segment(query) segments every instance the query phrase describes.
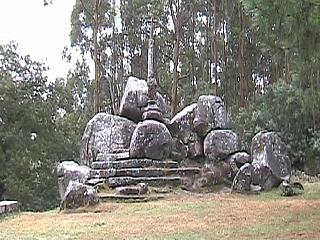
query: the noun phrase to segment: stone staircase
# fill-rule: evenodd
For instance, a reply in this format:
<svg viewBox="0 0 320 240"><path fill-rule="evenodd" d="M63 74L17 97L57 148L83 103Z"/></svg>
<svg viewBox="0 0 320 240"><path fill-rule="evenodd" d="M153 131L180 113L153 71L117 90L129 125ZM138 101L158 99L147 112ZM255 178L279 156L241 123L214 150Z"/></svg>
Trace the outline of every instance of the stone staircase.
<svg viewBox="0 0 320 240"><path fill-rule="evenodd" d="M108 188L108 192L100 193L100 199L103 201L119 201L123 200L128 201L142 201L159 199L163 197L161 188L170 187L177 187L181 185L184 178L195 175L200 173L200 169L196 167L180 167L178 162L170 160L162 161L144 158L142 159L138 159L122 158L128 155L121 153L116 158L114 153L110 162L110 156L106 156L106 160L93 161L91 165L90 177L87 184L94 185L104 183ZM153 188L153 191L148 191L142 194L138 191L134 191L140 183ZM131 194L123 194L127 192Z"/></svg>

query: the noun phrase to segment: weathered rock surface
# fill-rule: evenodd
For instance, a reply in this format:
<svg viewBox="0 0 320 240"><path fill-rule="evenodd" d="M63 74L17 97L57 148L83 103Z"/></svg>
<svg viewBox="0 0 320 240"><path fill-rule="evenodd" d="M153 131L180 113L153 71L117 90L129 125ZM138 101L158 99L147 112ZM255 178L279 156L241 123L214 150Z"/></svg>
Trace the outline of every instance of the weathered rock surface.
<svg viewBox="0 0 320 240"><path fill-rule="evenodd" d="M254 167L254 181L265 189L265 190L270 189L273 187L277 187L283 180L289 180L291 173L291 164L289 158L285 153L285 147L279 136L275 132L271 132L261 131L253 138L251 147L252 157L252 164Z"/></svg>
<svg viewBox="0 0 320 240"><path fill-rule="evenodd" d="M232 191L240 192L244 192L249 191L251 190L252 176L253 171L253 167L251 164L247 163L240 168L233 181L232 186Z"/></svg>
<svg viewBox="0 0 320 240"><path fill-rule="evenodd" d="M187 157L191 159L195 159L203 156L203 141L198 135L195 131L193 124L195 113L197 106L196 102L186 107L181 111L174 116L168 125L170 131L173 136L181 141L187 148Z"/></svg>
<svg viewBox="0 0 320 240"><path fill-rule="evenodd" d="M167 176L163 177L117 177L109 178L108 181L108 186L112 188L129 185L135 185L139 183L146 183L150 186L162 186L166 185L173 186L177 186L181 184L182 177L178 176Z"/></svg>
<svg viewBox="0 0 320 240"><path fill-rule="evenodd" d="M157 160L164 160L170 155L172 144L172 139L171 135L169 131L164 124L153 120L146 120L139 123L133 133L130 144L130 158L149 158Z"/></svg>
<svg viewBox="0 0 320 240"><path fill-rule="evenodd" d="M198 137L196 133L193 128L193 123L195 112L197 105L198 104L194 103L186 107L181 111L175 115L172 119L169 124L169 129L172 135L173 136L179 139L185 144L196 141Z"/></svg>
<svg viewBox="0 0 320 240"><path fill-rule="evenodd" d="M228 162L234 162L238 168L239 168L245 164L246 163L251 163L251 156L246 152L237 152L233 154L228 158Z"/></svg>
<svg viewBox="0 0 320 240"><path fill-rule="evenodd" d="M197 108L195 108L195 116L193 122L193 127L200 137L204 137L212 130L217 128L221 128L225 127L226 123L226 113L224 104L221 98L216 96L208 95L204 95L199 97L197 104Z"/></svg>
<svg viewBox="0 0 320 240"><path fill-rule="evenodd" d="M110 169L95 170L91 170L91 175L96 178L100 178L121 177L154 177L178 175L182 176L187 175L192 175L200 173L200 169L196 167L181 167L179 168L132 168L114 169L110 168Z"/></svg>
<svg viewBox="0 0 320 240"><path fill-rule="evenodd" d="M77 182L73 181L70 181L64 196L60 205L61 210L62 209L72 209L77 208L83 206L90 206L99 203L99 199L98 195L96 191L93 187Z"/></svg>
<svg viewBox="0 0 320 240"><path fill-rule="evenodd" d="M188 146L188 150L187 154L188 158L193 159L195 159L200 158L204 156L204 151L203 142L198 136L197 140L194 141L189 143Z"/></svg>
<svg viewBox="0 0 320 240"><path fill-rule="evenodd" d="M147 106L148 98L147 94L148 90L147 81L133 77L129 77L125 89L123 96L121 100L120 107L119 111L121 116L128 118L137 123L138 121L142 120L142 115L146 106ZM164 98L157 92L157 106L161 109L162 113L166 113L166 106Z"/></svg>
<svg viewBox="0 0 320 240"><path fill-rule="evenodd" d="M76 162L70 161L62 161L57 167L58 184L60 197L62 200L65 194L65 193L70 181L75 181L81 183L86 183L90 176L90 168L86 166L79 166Z"/></svg>
<svg viewBox="0 0 320 240"><path fill-rule="evenodd" d="M237 135L237 134L230 130L213 130L205 137L204 142L204 154L209 161L215 162L226 159L228 157L232 154L238 151L239 151L240 145L239 139Z"/></svg>
<svg viewBox="0 0 320 240"><path fill-rule="evenodd" d="M174 138L172 144L172 150L171 148L170 158L175 161L179 161L183 160L187 158L187 146L183 144L184 143L180 140L176 138Z"/></svg>
<svg viewBox="0 0 320 240"><path fill-rule="evenodd" d="M99 161L93 162L91 166L93 170L94 169L104 169L113 168L117 169L130 168L145 168L149 167L160 168L178 168L178 162L172 161L161 161L150 159L128 159L126 160L122 160L110 162L108 161Z"/></svg>
<svg viewBox="0 0 320 240"><path fill-rule="evenodd" d="M105 155L109 153L113 153L121 151L126 151L129 147L132 134L136 126L134 122L122 117L116 116L106 113L97 113L88 123L86 127L82 138L81 151L81 162L82 164L90 166L91 162L97 160L105 160Z"/></svg>
<svg viewBox="0 0 320 240"><path fill-rule="evenodd" d="M148 188L147 184L143 183L140 183L135 186L130 186L118 187L115 189L118 194L123 195L142 195L147 193L148 192Z"/></svg>

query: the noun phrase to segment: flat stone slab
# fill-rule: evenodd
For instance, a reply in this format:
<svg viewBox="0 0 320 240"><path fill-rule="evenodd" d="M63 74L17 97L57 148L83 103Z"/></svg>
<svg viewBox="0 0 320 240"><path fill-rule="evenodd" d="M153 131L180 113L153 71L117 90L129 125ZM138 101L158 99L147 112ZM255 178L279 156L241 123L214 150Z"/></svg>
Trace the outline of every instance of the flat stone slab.
<svg viewBox="0 0 320 240"><path fill-rule="evenodd" d="M128 159L130 155L129 156L129 151L122 151L124 152L108 153L99 153L97 156L97 160L102 161L100 160L105 161L113 161L125 159Z"/></svg>
<svg viewBox="0 0 320 240"><path fill-rule="evenodd" d="M178 162L172 161L160 161L149 159L130 159L126 160L119 160L111 162L109 161L98 161L92 162L91 167L93 169L105 169L114 168L118 169L123 168L144 168L148 167L163 168L178 168Z"/></svg>
<svg viewBox="0 0 320 240"><path fill-rule="evenodd" d="M0 201L0 214L8 213L11 212L18 211L18 202L16 201Z"/></svg>
<svg viewBox="0 0 320 240"><path fill-rule="evenodd" d="M164 195L123 195L105 194L99 194L100 200L100 201L105 202L143 202L154 201L159 200L164 198Z"/></svg>
<svg viewBox="0 0 320 240"><path fill-rule="evenodd" d="M142 183L135 186L126 186L118 187L115 189L117 193L117 194L124 195L143 195L147 193L148 191L148 186L144 183Z"/></svg>
<svg viewBox="0 0 320 240"><path fill-rule="evenodd" d="M113 177L108 179L108 183L109 187L113 188L121 186L135 185L141 183L147 183L149 187L150 186L162 186L164 185L177 186L181 185L181 182L182 178L180 177Z"/></svg>
<svg viewBox="0 0 320 240"><path fill-rule="evenodd" d="M91 170L90 172L90 176L96 178L102 178L119 177L123 177L127 176L132 177L159 177L175 175L183 176L188 175L192 175L200 173L200 169L198 168L130 168L126 169L115 169L95 170Z"/></svg>

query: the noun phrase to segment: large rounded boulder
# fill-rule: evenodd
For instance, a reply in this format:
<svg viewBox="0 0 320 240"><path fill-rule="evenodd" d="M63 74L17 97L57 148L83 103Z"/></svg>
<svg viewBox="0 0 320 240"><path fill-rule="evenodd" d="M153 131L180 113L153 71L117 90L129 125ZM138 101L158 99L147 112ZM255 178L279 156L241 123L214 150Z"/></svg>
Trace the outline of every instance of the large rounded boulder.
<svg viewBox="0 0 320 240"><path fill-rule="evenodd" d="M197 137L197 135L194 130L193 126L193 122L196 108L197 108L197 104L195 103L186 107L181 111L174 116L171 120L168 127L172 135L172 136L176 137L181 140L184 144L188 144L189 142L193 142Z"/></svg>
<svg viewBox="0 0 320 240"><path fill-rule="evenodd" d="M186 107L181 111L174 116L168 125L168 127L172 136L180 140L185 146L188 150L187 153L187 157L191 159L200 158L198 157L203 157L203 139L199 137L194 128L193 123L197 106L197 104L195 103Z"/></svg>
<svg viewBox="0 0 320 240"><path fill-rule="evenodd" d="M234 191L239 192L245 192L250 191L251 188L250 187L252 183L253 167L251 164L247 163L240 168L233 180L232 187L230 188Z"/></svg>
<svg viewBox="0 0 320 240"><path fill-rule="evenodd" d="M200 137L205 137L207 133L214 129L221 128L225 127L226 123L226 112L225 108L224 103L221 98L216 96L210 95L204 95L199 97L197 104L197 108L195 110L195 116L193 122L193 127Z"/></svg>
<svg viewBox="0 0 320 240"><path fill-rule="evenodd" d="M120 103L119 113L120 115L129 119L137 123L142 120L142 115L148 103L148 90L147 81L133 77L129 77L127 82L123 96ZM156 94L157 105L164 114L166 111L166 106L164 98L158 93Z"/></svg>
<svg viewBox="0 0 320 240"><path fill-rule="evenodd" d="M73 209L84 206L90 206L95 205L99 203L99 197L96 190L91 186L86 185L78 182L72 181L70 181L60 205L61 210L62 209Z"/></svg>
<svg viewBox="0 0 320 240"><path fill-rule="evenodd" d="M238 151L239 151L240 145L239 139L237 134L230 130L213 130L205 137L204 142L204 154L207 159L212 162L218 162L218 161L227 159L229 156Z"/></svg>
<svg viewBox="0 0 320 240"><path fill-rule="evenodd" d="M277 186L284 180L289 180L291 175L291 165L289 157L285 154L285 146L279 136L274 132L261 131L255 135L252 141L251 149L252 157L252 163L255 169L255 174L254 181L265 189L269 189Z"/></svg>
<svg viewBox="0 0 320 240"><path fill-rule="evenodd" d="M109 153L114 153L124 151L128 151L130 143L131 137L136 126L135 123L125 118L113 115L106 113L97 113L88 123L86 127L82 138L81 151L81 163L85 165L90 165L92 161L99 160L104 160L104 156Z"/></svg>
<svg viewBox="0 0 320 240"><path fill-rule="evenodd" d="M135 158L149 158L153 159L162 160L166 159L170 154L173 141L172 137L169 131L166 126L162 123L152 120L146 120L139 123L133 133L130 144L130 157Z"/></svg>
<svg viewBox="0 0 320 240"><path fill-rule="evenodd" d="M80 165L73 161L62 161L57 167L58 185L60 198L63 199L65 193L70 181L75 181L81 183L86 183L90 176L90 168L86 166L78 166Z"/></svg>

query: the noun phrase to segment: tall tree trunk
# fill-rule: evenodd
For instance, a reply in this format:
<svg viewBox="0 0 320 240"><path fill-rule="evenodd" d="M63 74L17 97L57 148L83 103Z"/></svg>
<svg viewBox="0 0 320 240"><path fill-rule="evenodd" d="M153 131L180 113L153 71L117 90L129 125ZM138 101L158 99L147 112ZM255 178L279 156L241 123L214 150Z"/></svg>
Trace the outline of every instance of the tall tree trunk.
<svg viewBox="0 0 320 240"><path fill-rule="evenodd" d="M288 50L285 50L285 79L286 83L288 83L289 85L290 81L290 70L289 59L289 55Z"/></svg>
<svg viewBox="0 0 320 240"><path fill-rule="evenodd" d="M178 101L178 93L179 75L178 68L180 51L181 25L181 14L180 1L178 0L176 1L170 1L170 10L174 25L174 33L175 37L174 41L173 58L173 80L171 92L171 100L172 98L171 107L171 116L173 117L177 112L179 102ZM173 10L173 7L175 7L175 10Z"/></svg>
<svg viewBox="0 0 320 240"><path fill-rule="evenodd" d="M280 77L279 67L279 63L277 62L275 62L275 81L273 82L278 82Z"/></svg>
<svg viewBox="0 0 320 240"><path fill-rule="evenodd" d="M245 44L244 40L245 36L244 37L245 31L245 23L243 7L241 3L239 5L239 15L240 25L239 44L239 77L240 93L240 97L239 104L240 102L240 107L244 107L245 105L245 73L244 58Z"/></svg>
<svg viewBox="0 0 320 240"><path fill-rule="evenodd" d="M213 46L214 64L214 94L217 95L218 79L218 71L217 73L218 59L217 42L217 32L218 26L217 26L218 21L217 10L217 1L214 1L214 21L213 28L214 26L214 39Z"/></svg>
<svg viewBox="0 0 320 240"><path fill-rule="evenodd" d="M179 47L180 41L180 37L179 30L176 34L174 43L173 60L174 67L173 68L173 75L172 94L171 113L172 118L177 112L178 104L178 87L179 77L178 66L179 62L180 46Z"/></svg>
<svg viewBox="0 0 320 240"><path fill-rule="evenodd" d="M95 0L94 11L94 19L93 38L94 56L95 76L95 85L94 108L94 112L97 113L101 111L101 76L100 65L99 48L98 37L100 22L99 10L101 5L101 0Z"/></svg>

